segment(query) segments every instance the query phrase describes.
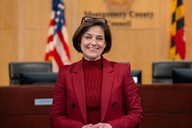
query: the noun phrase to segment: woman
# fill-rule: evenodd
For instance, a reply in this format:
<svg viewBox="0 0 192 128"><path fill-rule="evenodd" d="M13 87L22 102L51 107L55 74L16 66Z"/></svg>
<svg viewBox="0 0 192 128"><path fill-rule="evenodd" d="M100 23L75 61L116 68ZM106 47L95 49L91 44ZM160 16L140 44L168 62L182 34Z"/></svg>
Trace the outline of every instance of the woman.
<svg viewBox="0 0 192 128"><path fill-rule="evenodd" d="M74 34L73 39L73 45L75 49L79 52L83 54L83 58L79 61L70 65L67 65L60 68L58 78L54 89L52 109L50 114L51 124L53 128L135 128L142 122L143 118L143 114L141 106L137 88L130 73L130 64L122 64L106 60L102 55L110 51L111 47L111 34L109 26L107 24L107 20L101 18L97 18L86 16L82 18L81 24Z"/></svg>

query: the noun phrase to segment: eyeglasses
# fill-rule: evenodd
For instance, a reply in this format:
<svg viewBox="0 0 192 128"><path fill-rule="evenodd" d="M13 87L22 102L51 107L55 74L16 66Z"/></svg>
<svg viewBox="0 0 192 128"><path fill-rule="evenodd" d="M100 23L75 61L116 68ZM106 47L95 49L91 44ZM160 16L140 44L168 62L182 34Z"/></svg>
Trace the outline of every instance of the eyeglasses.
<svg viewBox="0 0 192 128"><path fill-rule="evenodd" d="M88 22L97 21L107 24L107 20L103 18L96 18L89 16L84 16L81 21L81 24L85 22Z"/></svg>

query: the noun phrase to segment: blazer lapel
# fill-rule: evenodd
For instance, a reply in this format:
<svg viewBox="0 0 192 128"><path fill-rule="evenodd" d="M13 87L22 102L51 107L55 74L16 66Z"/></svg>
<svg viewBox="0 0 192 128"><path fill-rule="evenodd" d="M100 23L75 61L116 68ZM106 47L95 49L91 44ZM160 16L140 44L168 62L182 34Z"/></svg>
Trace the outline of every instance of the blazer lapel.
<svg viewBox="0 0 192 128"><path fill-rule="evenodd" d="M82 65L82 61L81 61L77 63L73 71L73 78L74 88L77 100L85 122L87 122L86 106L85 91L84 79L84 75Z"/></svg>
<svg viewBox="0 0 192 128"><path fill-rule="evenodd" d="M113 69L111 66L111 65L108 61L104 59L103 62L103 76L102 85L101 100L101 121L104 121L104 118L106 114L109 102L109 101L111 94L112 87L114 78L114 74Z"/></svg>

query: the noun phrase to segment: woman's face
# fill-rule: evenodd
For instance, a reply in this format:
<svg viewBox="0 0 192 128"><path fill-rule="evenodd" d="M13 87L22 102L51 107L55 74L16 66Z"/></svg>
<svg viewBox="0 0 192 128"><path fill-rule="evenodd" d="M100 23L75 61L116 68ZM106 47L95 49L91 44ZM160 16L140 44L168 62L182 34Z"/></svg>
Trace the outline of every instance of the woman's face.
<svg viewBox="0 0 192 128"><path fill-rule="evenodd" d="M81 40L81 44L80 44L83 55L86 60L90 61L94 61L101 58L101 55L104 50L104 49L106 46L104 33L103 29L99 26L95 26L91 27L82 37Z"/></svg>

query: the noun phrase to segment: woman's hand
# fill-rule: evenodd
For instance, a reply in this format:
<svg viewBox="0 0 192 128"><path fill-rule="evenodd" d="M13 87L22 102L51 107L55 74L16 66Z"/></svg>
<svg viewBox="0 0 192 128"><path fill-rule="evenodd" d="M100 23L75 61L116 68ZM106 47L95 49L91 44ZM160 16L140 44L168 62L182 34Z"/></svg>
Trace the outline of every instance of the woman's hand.
<svg viewBox="0 0 192 128"><path fill-rule="evenodd" d="M110 124L106 123L99 123L94 125L90 128L112 128L112 126Z"/></svg>
<svg viewBox="0 0 192 128"><path fill-rule="evenodd" d="M86 124L88 125L85 125L81 128L93 128L93 124Z"/></svg>

